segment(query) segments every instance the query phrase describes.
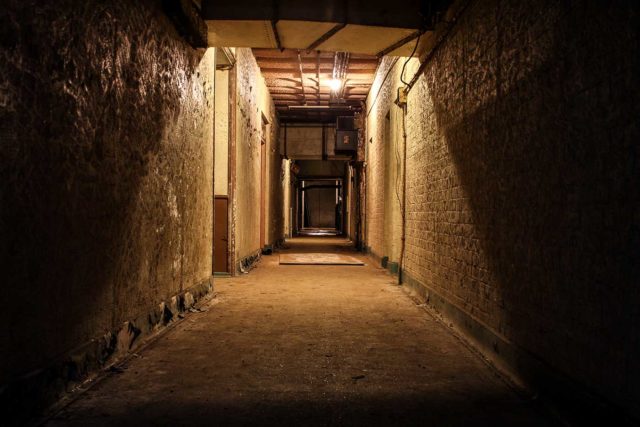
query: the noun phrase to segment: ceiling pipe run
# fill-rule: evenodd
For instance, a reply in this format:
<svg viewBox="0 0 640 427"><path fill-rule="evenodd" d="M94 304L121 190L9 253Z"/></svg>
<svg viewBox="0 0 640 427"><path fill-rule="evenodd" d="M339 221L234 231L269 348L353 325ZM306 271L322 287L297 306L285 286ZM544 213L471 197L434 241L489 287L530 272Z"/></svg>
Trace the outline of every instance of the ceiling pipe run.
<svg viewBox="0 0 640 427"><path fill-rule="evenodd" d="M291 105L287 108L292 111L298 110L309 111L313 111L317 110L321 111L330 110L351 111L353 110L352 106L344 105L335 106L333 105Z"/></svg>
<svg viewBox="0 0 640 427"><path fill-rule="evenodd" d="M348 71L350 54L347 52L336 52L334 55L334 64L332 76L334 82L340 82L339 85L334 85L337 87L332 87L331 96L332 101L338 101L342 99L345 91L345 87L347 72Z"/></svg>
<svg viewBox="0 0 640 427"><path fill-rule="evenodd" d="M302 61L300 52L298 49L297 54L297 58L299 70L301 86L303 99L303 103L306 105L307 103L305 89L304 75L303 72Z"/></svg>

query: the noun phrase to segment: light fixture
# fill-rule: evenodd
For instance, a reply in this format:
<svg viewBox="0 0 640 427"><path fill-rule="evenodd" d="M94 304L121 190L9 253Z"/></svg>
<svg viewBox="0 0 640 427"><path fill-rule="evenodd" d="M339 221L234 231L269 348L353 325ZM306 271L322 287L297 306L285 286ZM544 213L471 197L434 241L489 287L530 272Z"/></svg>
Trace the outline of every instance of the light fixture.
<svg viewBox="0 0 640 427"><path fill-rule="evenodd" d="M342 85L342 81L339 79L334 79L330 79L327 83L331 90L335 92L339 91Z"/></svg>

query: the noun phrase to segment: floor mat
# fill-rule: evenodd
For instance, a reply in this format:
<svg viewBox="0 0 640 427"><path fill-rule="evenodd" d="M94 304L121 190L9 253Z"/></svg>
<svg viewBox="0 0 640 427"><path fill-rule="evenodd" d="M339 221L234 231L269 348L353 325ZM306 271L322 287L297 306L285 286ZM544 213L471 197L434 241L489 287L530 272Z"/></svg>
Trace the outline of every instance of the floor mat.
<svg viewBox="0 0 640 427"><path fill-rule="evenodd" d="M280 254L279 259L279 263L285 265L360 265L358 266L366 265L361 261L353 256L331 253L298 253L296 254Z"/></svg>

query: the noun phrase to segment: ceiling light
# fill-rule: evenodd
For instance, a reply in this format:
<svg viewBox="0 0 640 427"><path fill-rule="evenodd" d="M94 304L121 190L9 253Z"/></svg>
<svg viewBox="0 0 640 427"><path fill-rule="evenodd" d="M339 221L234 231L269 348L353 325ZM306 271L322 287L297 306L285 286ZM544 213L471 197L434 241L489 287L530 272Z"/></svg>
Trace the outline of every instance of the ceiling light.
<svg viewBox="0 0 640 427"><path fill-rule="evenodd" d="M330 86L331 90L335 91L335 92L339 91L342 85L342 81L339 79L332 79L327 82L328 86Z"/></svg>

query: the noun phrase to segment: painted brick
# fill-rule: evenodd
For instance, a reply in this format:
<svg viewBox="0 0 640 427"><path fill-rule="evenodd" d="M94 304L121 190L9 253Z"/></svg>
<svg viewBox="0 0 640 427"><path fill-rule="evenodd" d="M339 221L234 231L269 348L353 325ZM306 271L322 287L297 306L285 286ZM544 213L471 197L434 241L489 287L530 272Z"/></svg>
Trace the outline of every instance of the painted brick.
<svg viewBox="0 0 640 427"><path fill-rule="evenodd" d="M405 272L500 336L578 382L637 412L640 399L640 330L638 279L640 262L639 170L638 6L632 2L489 1L472 2L414 86L409 96L407 123L407 206ZM368 147L367 244L375 250L383 248L384 196L381 147L374 143L381 133L380 121L369 119L367 132L375 139ZM396 72L379 88L394 59L385 57L380 67L368 103L370 117L380 117L391 103L398 82ZM374 93L381 92L374 106Z"/></svg>

